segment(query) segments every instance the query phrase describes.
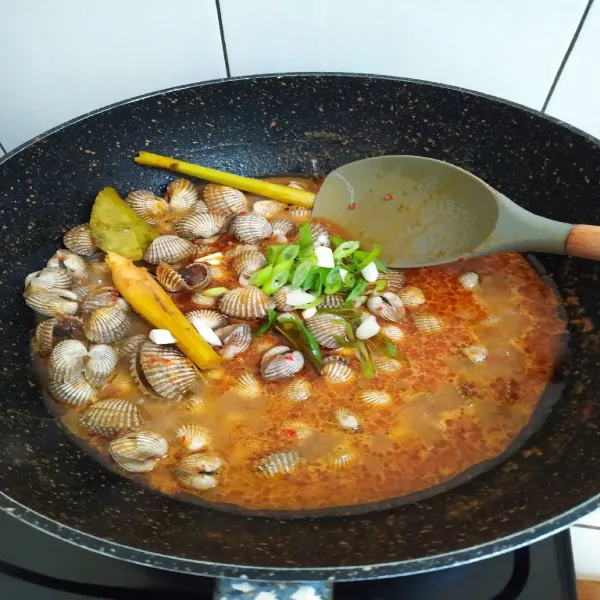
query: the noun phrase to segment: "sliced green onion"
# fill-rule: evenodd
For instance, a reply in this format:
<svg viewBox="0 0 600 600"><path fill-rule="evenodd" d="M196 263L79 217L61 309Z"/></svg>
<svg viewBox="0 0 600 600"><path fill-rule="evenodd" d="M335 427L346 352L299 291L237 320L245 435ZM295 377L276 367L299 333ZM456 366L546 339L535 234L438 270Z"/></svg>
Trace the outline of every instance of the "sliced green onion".
<svg viewBox="0 0 600 600"><path fill-rule="evenodd" d="M305 247L309 246L312 247L314 243L314 239L310 227L310 223L306 222L299 226L298 230L299 230L299 242L300 247Z"/></svg>
<svg viewBox="0 0 600 600"><path fill-rule="evenodd" d="M292 244L290 245L285 245L281 246L281 250L278 254L276 262L281 262L289 260L294 260L298 255L300 250L300 246L296 244Z"/></svg>
<svg viewBox="0 0 600 600"><path fill-rule="evenodd" d="M361 252L356 252L355 255L360 261L357 266L360 271L377 258L381 252L381 248L379 244L374 244L373 250L369 253Z"/></svg>
<svg viewBox="0 0 600 600"><path fill-rule="evenodd" d="M374 262L376 266L378 271L382 273L388 273L388 269L379 259L375 259Z"/></svg>
<svg viewBox="0 0 600 600"><path fill-rule="evenodd" d="M283 250L287 245L270 245L267 250L267 259L268 263L272 265L277 263L279 256Z"/></svg>
<svg viewBox="0 0 600 600"><path fill-rule="evenodd" d="M312 259L307 259L303 261L297 266L292 279L291 283L293 287L302 287L304 283L307 279L317 260L313 257Z"/></svg>
<svg viewBox="0 0 600 600"><path fill-rule="evenodd" d="M387 286L387 281L385 280L380 280L382 279L375 281L375 285L374 287L375 291L380 292L384 290Z"/></svg>
<svg viewBox="0 0 600 600"><path fill-rule="evenodd" d="M267 295L271 295L285 285L287 282L289 274L289 269L272 274L270 278L263 286L262 291Z"/></svg>
<svg viewBox="0 0 600 600"><path fill-rule="evenodd" d="M333 252L334 259L340 260L353 254L359 247L359 241L347 241L341 243Z"/></svg>
<svg viewBox="0 0 600 600"><path fill-rule="evenodd" d="M356 285L357 277L356 275L352 273L348 273L345 278L343 283L343 287L350 289L351 289Z"/></svg>
<svg viewBox="0 0 600 600"><path fill-rule="evenodd" d="M271 308L268 312L268 319L253 333L253 337L258 337L263 334L267 332L268 330L272 328L276 321L278 315L276 311Z"/></svg>
<svg viewBox="0 0 600 600"><path fill-rule="evenodd" d="M375 369L373 364L371 360L369 352L364 342L358 341L356 344L354 349L355 355L359 361L363 375L368 378L372 378L375 374Z"/></svg>
<svg viewBox="0 0 600 600"><path fill-rule="evenodd" d="M335 236L331 236L330 238L330 242L334 248L335 248L341 244L344 243L345 240L342 238Z"/></svg>
<svg viewBox="0 0 600 600"><path fill-rule="evenodd" d="M319 276L319 269L316 267L312 267L312 269L307 276L304 281L301 287L305 291L312 288Z"/></svg>
<svg viewBox="0 0 600 600"><path fill-rule="evenodd" d="M228 292L229 290L228 288L222 287L217 287L213 288L207 289L202 292L203 297L204 296L213 297L221 296Z"/></svg>
<svg viewBox="0 0 600 600"><path fill-rule="evenodd" d="M251 275L248 281L248 285L254 285L260 287L266 283L270 277L273 269L273 265L267 265L267 266L257 271Z"/></svg>
<svg viewBox="0 0 600 600"><path fill-rule="evenodd" d="M323 366L323 359L319 345L312 333L311 334L301 320L293 316L278 318L278 324L276 327L291 343L295 347L301 352L309 364L320 374Z"/></svg>
<svg viewBox="0 0 600 600"><path fill-rule="evenodd" d="M313 301L304 305L295 307L299 310L304 310L308 309L313 308L319 305L324 301L324 297L321 297L317 298Z"/></svg>
<svg viewBox="0 0 600 600"><path fill-rule="evenodd" d="M356 284L350 293L347 297L345 303L347 305L351 304L354 300L363 294L366 289L368 284L366 280L360 279Z"/></svg>

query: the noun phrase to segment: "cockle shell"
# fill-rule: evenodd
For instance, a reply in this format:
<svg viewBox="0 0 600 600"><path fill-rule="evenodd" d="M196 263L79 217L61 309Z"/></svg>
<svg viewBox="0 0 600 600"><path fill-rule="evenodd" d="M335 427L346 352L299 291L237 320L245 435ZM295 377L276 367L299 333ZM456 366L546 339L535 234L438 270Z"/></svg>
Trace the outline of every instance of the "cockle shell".
<svg viewBox="0 0 600 600"><path fill-rule="evenodd" d="M81 415L79 419L79 424L85 428L91 433L107 437L112 437L116 435L120 432L128 432L139 429L144 425L144 419L142 413L136 405L127 400L116 398L108 398L110 399L100 400L85 410Z"/></svg>
<svg viewBox="0 0 600 600"><path fill-rule="evenodd" d="M183 238L190 240L194 240L200 238L210 238L215 235L224 231L229 220L227 216L222 214L202 213L195 213L182 219L175 224L176 232Z"/></svg>
<svg viewBox="0 0 600 600"><path fill-rule="evenodd" d="M91 289L87 286L83 285L79 285L71 290L76 295L79 302L83 302L90 294L91 293Z"/></svg>
<svg viewBox="0 0 600 600"><path fill-rule="evenodd" d="M348 409L342 407L335 410L335 416L338 423L342 428L354 431L360 430L360 418L354 413Z"/></svg>
<svg viewBox="0 0 600 600"><path fill-rule="evenodd" d="M117 308L101 308L93 311L84 326L85 335L91 341L102 344L109 344L115 342L123 337L129 329L132 323L129 313Z"/></svg>
<svg viewBox="0 0 600 600"><path fill-rule="evenodd" d="M290 214L296 221L301 222L305 222L311 217L312 213L311 209L296 206L290 209Z"/></svg>
<svg viewBox="0 0 600 600"><path fill-rule="evenodd" d="M239 190L226 186L215 184L207 184L204 188L204 199L209 211L230 215L248 210L248 201L244 193Z"/></svg>
<svg viewBox="0 0 600 600"><path fill-rule="evenodd" d="M437 316L429 314L413 314L413 321L417 329L420 333L427 334L432 334L440 332L442 330L443 326L442 322Z"/></svg>
<svg viewBox="0 0 600 600"><path fill-rule="evenodd" d="M310 397L312 389L311 384L306 380L298 378L294 378L294 380L285 385L282 392L285 398L293 402L304 401Z"/></svg>
<svg viewBox="0 0 600 600"><path fill-rule="evenodd" d="M284 433L290 437L300 440L308 438L313 432L313 430L308 424L303 421L292 419L294 420L289 420L282 423L281 427Z"/></svg>
<svg viewBox="0 0 600 600"><path fill-rule="evenodd" d="M129 356L133 353L137 353L141 347L144 342L148 340L147 336L143 334L137 334L120 340L117 345L120 353L125 356Z"/></svg>
<svg viewBox="0 0 600 600"><path fill-rule="evenodd" d="M274 308L275 303L257 287L248 285L231 290L222 296L219 305L220 310L224 313L230 316L243 319L255 319L265 317L269 310Z"/></svg>
<svg viewBox="0 0 600 600"><path fill-rule="evenodd" d="M106 286L93 291L87 296L82 303L81 308L81 313L91 313L97 309L114 308L123 311L129 310L129 305L119 294L115 287L110 286Z"/></svg>
<svg viewBox="0 0 600 600"><path fill-rule="evenodd" d="M383 391L375 390L365 390L359 394L359 399L364 403L370 406L383 406L389 404L391 401L391 397L389 393Z"/></svg>
<svg viewBox="0 0 600 600"><path fill-rule="evenodd" d="M343 306L345 299L342 295L338 294L325 294L323 297L323 302L319 306L320 309L325 308L339 308Z"/></svg>
<svg viewBox="0 0 600 600"><path fill-rule="evenodd" d="M46 316L51 316L72 315L76 314L79 308L76 294L68 290L56 289L44 290L30 294L25 296L25 301L30 308L39 314Z"/></svg>
<svg viewBox="0 0 600 600"><path fill-rule="evenodd" d="M225 259L232 260L239 255L246 252L255 251L260 251L260 245L256 244L237 244L234 246L225 253Z"/></svg>
<svg viewBox="0 0 600 600"><path fill-rule="evenodd" d="M288 312L294 310L294 307L288 304L287 303L287 293L292 289L288 286L283 286L278 290L270 296L271 300L275 303L275 307L278 311L283 312Z"/></svg>
<svg viewBox="0 0 600 600"><path fill-rule="evenodd" d="M69 272L69 273L74 280L78 280L87 277L88 273L88 268L87 264L82 257L68 250L58 249L48 262L46 266L53 268L62 268Z"/></svg>
<svg viewBox="0 0 600 600"><path fill-rule="evenodd" d="M182 405L185 410L193 414L200 414L204 412L206 408L206 404L204 400L201 396L194 396L187 399Z"/></svg>
<svg viewBox="0 0 600 600"><path fill-rule="evenodd" d="M203 320L210 328L214 330L225 327L228 323L228 320L226 316L214 310L206 309L200 309L185 313L186 318L190 321L196 318Z"/></svg>
<svg viewBox="0 0 600 600"><path fill-rule="evenodd" d="M258 379L249 373L244 373L239 378L236 384L232 388L234 392L240 396L251 399L258 398L261 394L261 385Z"/></svg>
<svg viewBox="0 0 600 600"><path fill-rule="evenodd" d="M224 327L215 331L223 345L220 351L221 356L225 359L228 360L246 351L249 347L252 340L252 333L249 324L237 324Z"/></svg>
<svg viewBox="0 0 600 600"><path fill-rule="evenodd" d="M152 192L148 190L138 190L131 193L127 196L126 201L129 205L143 220L152 225L156 224L166 216L169 210L169 207L166 201L158 197Z"/></svg>
<svg viewBox="0 0 600 600"><path fill-rule="evenodd" d="M287 185L288 187L298 189L304 190L308 189L307 186L302 183L292 180Z"/></svg>
<svg viewBox="0 0 600 600"><path fill-rule="evenodd" d="M399 371L401 368L401 363L397 360L393 358L387 356L381 355L374 355L372 358L373 365L375 366L376 371L387 373L391 373Z"/></svg>
<svg viewBox="0 0 600 600"><path fill-rule="evenodd" d="M67 249L76 254L84 256L91 256L96 252L98 248L94 241L89 225L85 224L74 227L67 231L63 237L63 242Z"/></svg>
<svg viewBox="0 0 600 600"><path fill-rule="evenodd" d="M179 443L191 452L195 452L206 449L211 444L211 437L210 432L206 428L194 423L190 423L179 426L175 434Z"/></svg>
<svg viewBox="0 0 600 600"><path fill-rule="evenodd" d="M178 401L189 391L197 380L197 374L193 364L184 354L174 347L170 346L160 346L148 341L143 344L139 353L140 363L143 373L152 389L161 397L171 401Z"/></svg>
<svg viewBox="0 0 600 600"><path fill-rule="evenodd" d="M167 194L169 198L169 210L175 218L181 217L190 212L195 206L198 199L198 191L196 185L188 179L178 178L170 183L167 189Z"/></svg>
<svg viewBox="0 0 600 600"><path fill-rule="evenodd" d="M47 267L37 272L26 279L26 289L29 294L48 289L71 289L73 282L71 275L67 270L56 267Z"/></svg>
<svg viewBox="0 0 600 600"><path fill-rule="evenodd" d="M330 238L329 233L326 227L322 224L313 220L310 224L310 231L312 235L313 239L313 245L318 247L319 246L323 246L330 247Z"/></svg>
<svg viewBox="0 0 600 600"><path fill-rule="evenodd" d="M136 473L147 472L151 471L159 460L167 454L168 450L168 443L166 439L159 434L149 431L138 431L132 433L126 434L111 441L109 445L109 453L118 466L126 471Z"/></svg>
<svg viewBox="0 0 600 600"><path fill-rule="evenodd" d="M48 389L50 393L57 402L71 406L81 407L86 405L94 399L95 391L92 385L80 374L70 380L60 383L51 378L48 385Z"/></svg>
<svg viewBox="0 0 600 600"><path fill-rule="evenodd" d="M474 364L481 363L485 361L488 355L488 351L484 346L478 345L473 345L468 347L463 350L464 355Z"/></svg>
<svg viewBox="0 0 600 600"><path fill-rule="evenodd" d="M207 287L211 280L211 273L209 267L202 263L195 263L177 270L167 263L160 263L156 270L156 279L164 289L170 292L181 292L186 291L201 290Z"/></svg>
<svg viewBox="0 0 600 600"><path fill-rule="evenodd" d="M182 459L173 469L173 473L178 482L185 487L198 490L205 490L213 488L217 485L217 479L213 475L218 473L223 463L221 458L214 454L202 453L200 454L192 454Z"/></svg>
<svg viewBox="0 0 600 600"><path fill-rule="evenodd" d="M267 455L258 460L256 464L256 469L262 474L269 477L291 473L297 468L301 461L299 453L293 450L279 452L274 452Z"/></svg>
<svg viewBox="0 0 600 600"><path fill-rule="evenodd" d="M405 306L410 308L419 306L425 303L426 300L424 294L421 289L414 286L407 286L398 291L397 295L402 301Z"/></svg>
<svg viewBox="0 0 600 600"><path fill-rule="evenodd" d="M284 219L280 219L272 221L272 236L281 236L292 237L297 232L297 228L291 221Z"/></svg>
<svg viewBox="0 0 600 600"><path fill-rule="evenodd" d="M200 292L194 294L191 298L191 302L196 306L204 308L212 308L216 307L219 301L219 298L215 296L207 296Z"/></svg>
<svg viewBox="0 0 600 600"><path fill-rule="evenodd" d="M267 265L267 259L260 251L248 251L237 255L232 262L232 266L237 275L249 277L251 275L255 272L261 269Z"/></svg>
<svg viewBox="0 0 600 600"><path fill-rule="evenodd" d="M73 379L81 374L88 358L88 351L86 345L80 341L70 339L59 342L52 351L48 366L50 380L60 384Z"/></svg>
<svg viewBox="0 0 600 600"><path fill-rule="evenodd" d="M402 300L394 292L383 292L382 294L370 296L367 302L367 307L371 313L378 317L391 322L401 322L405 320L406 312Z"/></svg>
<svg viewBox="0 0 600 600"><path fill-rule="evenodd" d="M324 359L324 365L322 371L322 375L329 383L336 384L345 383L351 381L354 376L352 369L348 360L340 356L329 356Z"/></svg>
<svg viewBox="0 0 600 600"><path fill-rule="evenodd" d="M356 452L350 448L345 444L341 444L332 451L328 458L330 463L336 468L343 469L349 466L356 458Z"/></svg>
<svg viewBox="0 0 600 600"><path fill-rule="evenodd" d="M87 381L93 386L99 388L103 387L113 376L118 360L118 354L116 350L108 345L100 344L92 347L89 351L87 363L84 370L84 375Z"/></svg>
<svg viewBox="0 0 600 600"><path fill-rule="evenodd" d="M65 339L80 339L84 338L83 329L83 321L76 317L67 317L61 318L53 317L42 322L37 326L35 335L37 350L41 356L46 356L50 354L56 342Z"/></svg>
<svg viewBox="0 0 600 600"><path fill-rule="evenodd" d="M316 315L306 320L306 326L313 335L318 343L325 348L333 349L337 349L342 346L336 338L345 339L347 335L346 322L340 317L330 313L317 313Z"/></svg>
<svg viewBox="0 0 600 600"><path fill-rule="evenodd" d="M132 353L129 359L129 368L130 374L137 386L137 387L144 396L150 398L157 400L164 400L151 387L142 369L139 351ZM149 339L146 337L144 343Z"/></svg>
<svg viewBox="0 0 600 600"><path fill-rule="evenodd" d="M248 244L255 244L272 235L272 226L268 220L261 216L255 213L243 213L234 218L232 226L232 231L236 238L242 242Z"/></svg>
<svg viewBox="0 0 600 600"><path fill-rule="evenodd" d="M405 336L404 330L399 327L395 325L385 325L381 327L380 332L386 337L393 342L397 343L403 340Z"/></svg>
<svg viewBox="0 0 600 600"><path fill-rule="evenodd" d="M387 273L380 273L378 277L379 280L383 280L387 282L386 290L388 291L395 292L399 291L403 286L406 278L404 270L398 269L394 269L390 268Z"/></svg>
<svg viewBox="0 0 600 600"><path fill-rule="evenodd" d="M144 255L144 260L149 263L157 265L162 262L173 264L181 261L190 255L195 251L195 246L189 241L180 237L172 235L164 235L156 238L151 242Z"/></svg>
<svg viewBox="0 0 600 600"><path fill-rule="evenodd" d="M261 200L255 202L253 206L252 211L267 219L270 219L278 213L285 209L285 204L272 200Z"/></svg>
<svg viewBox="0 0 600 600"><path fill-rule="evenodd" d="M229 277L229 272L224 266L220 265L209 265L210 275L211 275L211 279L215 281L215 282L224 280Z"/></svg>
<svg viewBox="0 0 600 600"><path fill-rule="evenodd" d="M99 394L102 398L119 397L134 392L137 388L136 383L129 373L119 370L115 374L111 379L109 383L102 388Z"/></svg>
<svg viewBox="0 0 600 600"><path fill-rule="evenodd" d="M473 272L467 272L460 275L458 279L459 283L463 288L467 290L471 290L475 288L479 285L479 277L477 273Z"/></svg>
<svg viewBox="0 0 600 600"><path fill-rule="evenodd" d="M285 346L276 346L264 354L261 360L260 368L261 376L265 381L279 381L291 377L300 371L304 366L304 357L299 351L291 351L289 347Z"/></svg>

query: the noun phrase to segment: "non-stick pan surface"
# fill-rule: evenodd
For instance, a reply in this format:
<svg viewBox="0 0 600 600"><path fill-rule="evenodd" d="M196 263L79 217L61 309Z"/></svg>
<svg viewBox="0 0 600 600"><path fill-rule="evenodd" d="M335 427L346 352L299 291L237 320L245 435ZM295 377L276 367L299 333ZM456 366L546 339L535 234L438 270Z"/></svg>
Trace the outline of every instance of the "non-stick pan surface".
<svg viewBox="0 0 600 600"><path fill-rule="evenodd" d="M565 391L542 427L512 458L460 487L408 506L360 515L284 521L224 513L163 497L106 470L73 444L45 408L30 377L29 342L34 319L21 298L23 278L46 260L60 242L62 226L86 221L95 193L108 184L123 193L140 188L162 189L173 176L136 166L131 160L137 150L146 149L246 175L323 174L341 164L367 156L408 153L443 159L471 171L528 209L557 220L600 223L600 147L592 138L536 113L491 98L448 87L390 78L346 75L289 75L220 81L171 90L115 106L66 125L22 147L0 162L0 346L2 359L0 413L0 509L49 533L111 556L168 569L204 574L289 579L378 577L445 567L497 553L560 529L600 504L600 346L598 336L600 289L597 263L554 256L539 257L561 292L569 316L570 356L556 379L565 382Z"/></svg>

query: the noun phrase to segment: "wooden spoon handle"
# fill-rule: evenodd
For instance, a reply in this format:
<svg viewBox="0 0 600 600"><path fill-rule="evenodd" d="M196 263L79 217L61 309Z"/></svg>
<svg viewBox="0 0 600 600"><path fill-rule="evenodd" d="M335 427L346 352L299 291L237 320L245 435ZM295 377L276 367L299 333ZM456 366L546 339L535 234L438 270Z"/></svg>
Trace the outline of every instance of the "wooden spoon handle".
<svg viewBox="0 0 600 600"><path fill-rule="evenodd" d="M574 226L567 239L566 246L566 253L569 255L596 260L600 260L600 226L586 225L583 224Z"/></svg>

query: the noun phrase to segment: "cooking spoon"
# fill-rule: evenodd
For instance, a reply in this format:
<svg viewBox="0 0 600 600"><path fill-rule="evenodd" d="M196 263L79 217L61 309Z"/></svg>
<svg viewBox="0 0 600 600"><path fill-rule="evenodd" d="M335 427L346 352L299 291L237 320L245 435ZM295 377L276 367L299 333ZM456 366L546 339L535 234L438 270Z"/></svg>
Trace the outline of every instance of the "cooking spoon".
<svg viewBox="0 0 600 600"><path fill-rule="evenodd" d="M407 155L393 155L360 160L340 167L327 176L318 194L234 175L147 153L140 153L137 162L189 174L275 199L305 206L313 206L313 217L326 219L341 227L349 237L368 247L378 242L382 250L379 258L390 267L415 267L435 265L503 251L537 251L600 259L600 227L589 225L573 225L551 220L534 214L522 208L474 175L454 165L434 159Z"/></svg>

